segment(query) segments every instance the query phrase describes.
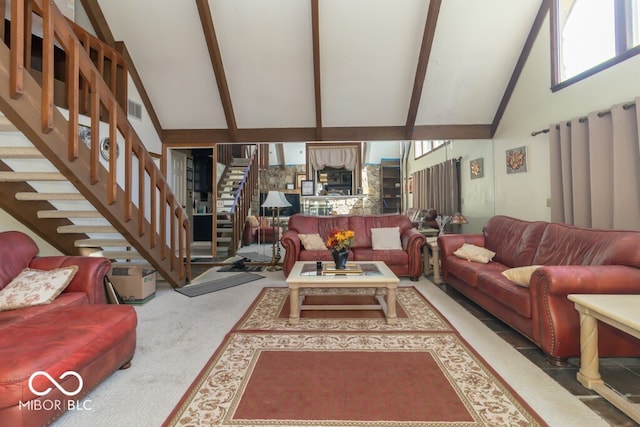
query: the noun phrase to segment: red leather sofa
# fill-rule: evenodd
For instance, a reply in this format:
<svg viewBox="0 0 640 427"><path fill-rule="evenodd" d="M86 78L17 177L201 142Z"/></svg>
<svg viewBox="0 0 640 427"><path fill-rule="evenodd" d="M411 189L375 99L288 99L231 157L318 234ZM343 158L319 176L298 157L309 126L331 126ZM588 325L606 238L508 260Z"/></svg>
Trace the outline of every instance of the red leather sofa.
<svg viewBox="0 0 640 427"><path fill-rule="evenodd" d="M580 356L579 316L572 302L567 299L568 294L592 293L603 294L640 294L640 232L587 229L556 223L524 221L504 216L496 216L487 221L482 234L444 235L437 239L441 250L442 276L445 283L459 291L529 339L545 352L550 363L564 365L568 357ZM599 355L615 357L640 356L640 341L606 325L599 325ZM487 265L459 258L453 254L464 242L487 248L497 254ZM531 276L528 287L518 286L501 274L506 268L541 265Z"/></svg>
<svg viewBox="0 0 640 427"><path fill-rule="evenodd" d="M283 264L284 273L287 277L296 261L333 261L331 250L305 250L300 241L299 234L319 234L325 242L332 230L353 230L355 234L355 244L349 251L348 261L384 261L391 270L398 276L408 276L413 280L418 280L423 271L423 261L421 249L426 243L426 238L415 229L407 216L400 214L378 215L356 215L316 216L297 214L290 217L288 224L288 229L282 236L281 243L286 252ZM402 250L372 250L371 228L399 227Z"/></svg>
<svg viewBox="0 0 640 427"><path fill-rule="evenodd" d="M75 265L79 268L72 280L62 293L50 304L0 311L0 425L13 426L40 426L48 424L63 412L77 409L78 401L86 410L92 403L83 400L94 387L119 368L129 366L135 350L137 317L132 306L106 304L103 280L111 266L108 259L96 257L64 256L37 257L38 248L30 237L20 232L10 231L0 234L0 290L4 287L25 268L44 270ZM82 380L82 388L74 394L80 384L79 376ZM76 373L64 375L68 370Z"/></svg>

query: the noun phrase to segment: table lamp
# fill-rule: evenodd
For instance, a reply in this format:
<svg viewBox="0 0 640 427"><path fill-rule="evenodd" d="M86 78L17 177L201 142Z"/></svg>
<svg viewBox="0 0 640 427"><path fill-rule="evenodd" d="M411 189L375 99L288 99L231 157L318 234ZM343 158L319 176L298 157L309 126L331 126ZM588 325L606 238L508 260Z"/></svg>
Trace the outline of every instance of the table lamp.
<svg viewBox="0 0 640 427"><path fill-rule="evenodd" d="M468 224L468 221L461 213L457 212L458 213L454 213L452 220L449 222L452 224L457 224L456 228L457 234L459 234L461 230L461 225L464 224Z"/></svg>
<svg viewBox="0 0 640 427"><path fill-rule="evenodd" d="M274 229L272 249L272 258L270 266L266 269L269 271L276 271L281 269L281 267L277 265L281 257L280 253L279 234L278 230L280 218L280 208L291 206L282 192L271 190L268 194L261 207L264 208L272 208L272 219L271 224Z"/></svg>

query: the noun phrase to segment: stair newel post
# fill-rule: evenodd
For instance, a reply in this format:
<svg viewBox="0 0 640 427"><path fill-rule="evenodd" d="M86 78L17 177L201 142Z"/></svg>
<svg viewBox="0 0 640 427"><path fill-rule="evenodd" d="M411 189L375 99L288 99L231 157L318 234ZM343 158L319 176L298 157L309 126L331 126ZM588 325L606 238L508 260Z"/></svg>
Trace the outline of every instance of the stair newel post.
<svg viewBox="0 0 640 427"><path fill-rule="evenodd" d="M79 117L79 86L80 82L79 59L79 40L70 34L67 52L67 101L69 112L69 141L68 154L69 160L75 160L78 156L78 144L79 140L78 135Z"/></svg>
<svg viewBox="0 0 640 427"><path fill-rule="evenodd" d="M10 71L10 94L11 98L16 99L22 95L24 86L24 66L25 48L24 44L25 22L24 18L25 10L24 0L12 0L11 7L11 15L12 19L11 32Z"/></svg>
<svg viewBox="0 0 640 427"><path fill-rule="evenodd" d="M54 31L53 10L52 2L45 0L42 4L43 33L42 60L42 117L42 133L49 133L53 128L54 90Z"/></svg>

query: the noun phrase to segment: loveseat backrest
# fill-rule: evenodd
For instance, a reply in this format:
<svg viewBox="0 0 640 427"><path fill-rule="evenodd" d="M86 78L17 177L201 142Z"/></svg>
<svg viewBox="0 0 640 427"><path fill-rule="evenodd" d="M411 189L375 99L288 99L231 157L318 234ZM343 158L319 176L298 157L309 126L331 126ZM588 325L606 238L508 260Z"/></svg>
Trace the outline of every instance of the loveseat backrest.
<svg viewBox="0 0 640 427"><path fill-rule="evenodd" d="M371 228L390 228L399 227L400 236L405 230L413 228L412 222L406 215L398 214L385 214L381 215L355 215L349 216L349 228L355 232L355 237L354 248L372 248Z"/></svg>
<svg viewBox="0 0 640 427"><path fill-rule="evenodd" d="M300 234L319 234L325 242L332 230L347 230L349 225L348 217L344 216L316 216L300 214L295 214L289 218L288 225L288 230L294 230Z"/></svg>
<svg viewBox="0 0 640 427"><path fill-rule="evenodd" d="M532 265L533 260L544 231L548 223L541 221L533 222L525 221L506 216L499 215L491 218L484 227L483 231L485 238L485 247L490 250L496 253L493 260L510 267L519 267L528 265Z"/></svg>
<svg viewBox="0 0 640 427"><path fill-rule="evenodd" d="M4 288L13 279L24 269L28 266L30 262L37 254L39 250L34 241L27 235L21 232L16 231L0 232L0 289Z"/></svg>
<svg viewBox="0 0 640 427"><path fill-rule="evenodd" d="M583 228L557 223L551 223L545 230L534 259L533 264L557 265L625 265L640 268L640 232L634 231L603 230Z"/></svg>

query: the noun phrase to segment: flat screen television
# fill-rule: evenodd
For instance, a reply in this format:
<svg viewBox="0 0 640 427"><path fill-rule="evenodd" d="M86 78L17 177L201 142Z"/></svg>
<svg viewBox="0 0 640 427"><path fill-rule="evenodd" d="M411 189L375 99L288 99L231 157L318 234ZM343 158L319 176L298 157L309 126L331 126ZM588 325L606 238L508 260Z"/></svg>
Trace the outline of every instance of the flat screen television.
<svg viewBox="0 0 640 427"><path fill-rule="evenodd" d="M284 193L287 200L292 206L283 208L280 208L280 216L288 217L301 212L300 199L300 195L296 193ZM267 193L260 193L259 204L259 215L271 217L273 215L272 210L275 208L263 208L261 207L263 203L267 196Z"/></svg>

